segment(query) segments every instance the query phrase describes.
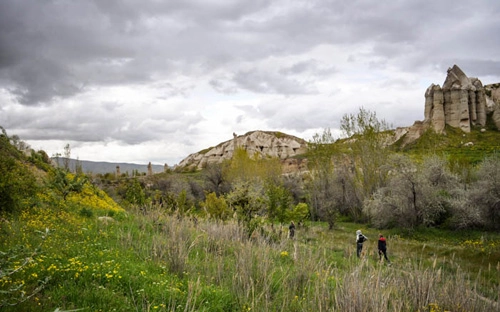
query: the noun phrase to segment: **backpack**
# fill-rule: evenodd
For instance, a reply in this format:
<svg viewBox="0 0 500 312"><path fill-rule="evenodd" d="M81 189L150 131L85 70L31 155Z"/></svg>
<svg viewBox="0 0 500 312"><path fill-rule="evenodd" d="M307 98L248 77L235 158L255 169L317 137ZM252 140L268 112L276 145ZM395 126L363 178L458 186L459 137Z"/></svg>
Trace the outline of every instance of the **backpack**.
<svg viewBox="0 0 500 312"><path fill-rule="evenodd" d="M364 243L365 240L366 242L366 237L364 235L360 234L358 237L358 243Z"/></svg>

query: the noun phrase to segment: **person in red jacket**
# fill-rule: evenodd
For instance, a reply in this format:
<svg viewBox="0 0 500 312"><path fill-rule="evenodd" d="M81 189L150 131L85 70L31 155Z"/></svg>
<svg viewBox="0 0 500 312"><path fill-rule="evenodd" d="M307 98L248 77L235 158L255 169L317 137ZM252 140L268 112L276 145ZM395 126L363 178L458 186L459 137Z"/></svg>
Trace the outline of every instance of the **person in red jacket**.
<svg viewBox="0 0 500 312"><path fill-rule="evenodd" d="M382 259L382 255L383 255L385 259L389 264L390 262L387 256L387 248L386 241L385 237L381 234L379 234L378 246L379 260L380 262Z"/></svg>

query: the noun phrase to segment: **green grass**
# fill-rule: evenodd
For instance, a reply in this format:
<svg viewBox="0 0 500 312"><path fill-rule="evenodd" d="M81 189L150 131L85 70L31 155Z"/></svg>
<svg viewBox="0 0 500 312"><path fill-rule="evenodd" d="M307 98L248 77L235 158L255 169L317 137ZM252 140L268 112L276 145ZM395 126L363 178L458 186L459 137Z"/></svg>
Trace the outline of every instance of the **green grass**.
<svg viewBox="0 0 500 312"><path fill-rule="evenodd" d="M416 141L402 148L402 150L413 155L427 155L431 153L448 156L451 160L463 160L471 164L476 164L488 156L500 152L500 131L496 130L494 126L489 124L485 127L488 131L482 132L480 127L473 127L469 133L466 133L457 128L446 126L445 130L446 134L442 135L437 134L431 131L427 131ZM397 142L394 147L401 150L401 148ZM473 144L469 146L464 145L469 142Z"/></svg>
<svg viewBox="0 0 500 312"><path fill-rule="evenodd" d="M377 230L349 222L340 222L333 231L328 231L325 223L309 223L297 229L295 240L286 239L286 227L274 226L274 241L268 239L273 230L268 225L249 239L243 228L233 221L224 223L200 219L196 221L166 214L152 207L145 216L138 209L115 215L115 222L102 223L93 215L83 215L77 210L52 209L47 207L2 219L0 247L3 275L0 281L2 311L47 311L80 309L87 311L317 311L323 310L348 311L488 311L498 309L500 233L454 232L431 229L417 229L412 232L394 229L383 232L388 239L388 254L393 266L379 263L376 248ZM356 258L355 233L360 228L369 239L365 244L363 259ZM17 272L5 274L9 269Z"/></svg>

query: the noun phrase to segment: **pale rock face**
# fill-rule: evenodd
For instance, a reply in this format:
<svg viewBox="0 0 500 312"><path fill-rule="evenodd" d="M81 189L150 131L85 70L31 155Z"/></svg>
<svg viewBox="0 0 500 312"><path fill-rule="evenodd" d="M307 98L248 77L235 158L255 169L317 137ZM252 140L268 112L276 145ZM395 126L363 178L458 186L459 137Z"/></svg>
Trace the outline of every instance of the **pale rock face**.
<svg viewBox="0 0 500 312"><path fill-rule="evenodd" d="M285 160L304 153L307 151L307 143L302 139L293 136L275 132L258 131L254 131L246 134L238 136L233 133L233 139L224 142L214 147L203 153L202 152L196 153L190 155L179 163L178 167L188 167L200 169L208 164L215 163L219 163L224 160L231 159L236 148L243 148L247 153L251 157L257 154L260 157L273 157Z"/></svg>
<svg viewBox="0 0 500 312"><path fill-rule="evenodd" d="M498 107L493 113L492 118L497 128L500 129L500 110Z"/></svg>
<svg viewBox="0 0 500 312"><path fill-rule="evenodd" d="M431 128L437 133L444 133L446 125L462 129L465 132L470 132L472 126L486 126L487 114L491 114L493 120L498 130L500 130L500 83L483 86L482 82L477 78L471 77L467 77L464 73L458 66L454 65L453 67L448 69L447 76L442 88L438 85L432 84L428 87L425 93L425 98L424 121L416 121L412 126L396 129L392 138L393 143L403 138L402 146L406 145L418 139L427 129ZM484 128L480 131L486 131Z"/></svg>
<svg viewBox="0 0 500 312"><path fill-rule="evenodd" d="M491 113L492 111L492 117L493 121L497 128L498 129L500 130L500 83L495 84L487 85L485 87L485 93L491 94L489 95L491 96L486 96L486 107L485 109L487 113Z"/></svg>
<svg viewBox="0 0 500 312"><path fill-rule="evenodd" d="M425 130L429 128L429 120L425 121L415 121L413 125L409 127L400 127L395 130L393 135L387 145L390 145L403 138L402 146L404 146L410 143L415 141L422 135Z"/></svg>
<svg viewBox="0 0 500 312"><path fill-rule="evenodd" d="M485 88L478 78L469 78L464 73L456 64L452 68L448 69L447 76L442 88L437 85L432 84L427 90L425 94L425 121L429 121L433 129L438 133L442 133L447 125L461 129L465 132L470 132L472 125L485 126L486 122L487 108L487 102L489 98L485 92Z"/></svg>

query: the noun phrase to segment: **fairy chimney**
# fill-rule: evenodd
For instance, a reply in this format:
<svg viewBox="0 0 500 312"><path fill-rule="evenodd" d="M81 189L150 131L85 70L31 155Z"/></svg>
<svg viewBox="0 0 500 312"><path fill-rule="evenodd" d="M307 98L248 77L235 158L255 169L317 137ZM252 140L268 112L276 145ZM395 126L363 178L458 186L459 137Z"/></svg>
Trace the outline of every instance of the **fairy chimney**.
<svg viewBox="0 0 500 312"><path fill-rule="evenodd" d="M473 78L467 77L463 71L455 64L453 67L448 69L446 79L442 87L433 84L426 90L425 97L425 116L424 123L428 122L437 133L442 133L447 125L461 129L465 132L470 132L472 125L486 126L486 103L485 90L481 82L478 78Z"/></svg>
<svg viewBox="0 0 500 312"><path fill-rule="evenodd" d="M147 167L147 172L148 176L152 176L153 175L152 166L151 162L150 161Z"/></svg>

